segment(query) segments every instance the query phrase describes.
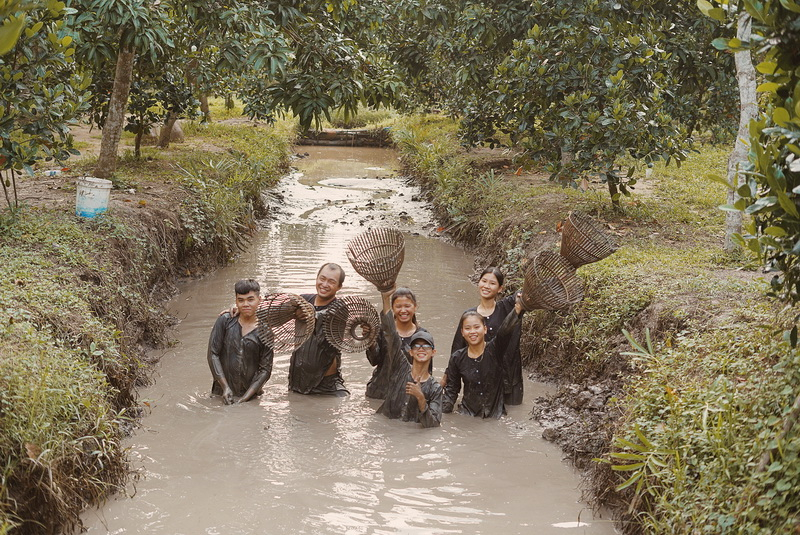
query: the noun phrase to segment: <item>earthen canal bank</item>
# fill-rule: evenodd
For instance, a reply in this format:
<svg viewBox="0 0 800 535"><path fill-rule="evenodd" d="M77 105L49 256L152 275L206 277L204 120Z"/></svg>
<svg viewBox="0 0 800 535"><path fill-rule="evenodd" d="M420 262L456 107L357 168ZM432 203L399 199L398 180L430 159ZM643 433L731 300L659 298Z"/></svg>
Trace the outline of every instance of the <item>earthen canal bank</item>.
<svg viewBox="0 0 800 535"><path fill-rule="evenodd" d="M12 291L20 290L16 301L53 336L55 343L67 347L82 360L102 370L111 389L104 397L101 419L75 430L75 437L59 448L43 448L34 440L23 440L8 457L11 468L3 489L3 522L8 526L17 525L18 533L44 533L66 529L78 521L76 513L126 483L123 439L143 406L135 401L137 389L148 382L149 373L141 365L152 360L152 349L166 346L171 323L159 308L160 300L174 292L176 278L195 277L229 260L239 244L231 235L253 227L255 217L267 207L252 195L253 183L244 197L254 211L229 215L223 226L195 208L195 218L187 217L186 208L208 204L208 196L172 176L164 180L147 176L114 193L108 219L99 223L75 221L71 214L74 201L74 176L68 174L43 180L38 177L20 185L21 198L29 206L21 219L26 230L45 223L46 233L84 233L85 242L75 246L83 256L66 262L60 243L44 254L51 262L64 264L63 269L51 270L58 282L37 281L43 285L61 284L66 295L81 297L83 304L76 305L78 312L66 317L62 314L48 315L31 295L32 279L14 277ZM174 169L169 163L170 154L150 161L148 173ZM3 245L22 251L27 246L10 235ZM84 438L93 436L106 446L99 454ZM7 324L20 325L18 313L6 308ZM396 212L397 222L406 223L415 218L406 211ZM430 221L427 232L439 234L443 229ZM275 175L257 183L266 188ZM100 330L95 324L98 320L106 324ZM111 329L108 339L103 336L104 329ZM204 151L209 148L208 140L202 141ZM357 213L352 223L362 223Z"/></svg>

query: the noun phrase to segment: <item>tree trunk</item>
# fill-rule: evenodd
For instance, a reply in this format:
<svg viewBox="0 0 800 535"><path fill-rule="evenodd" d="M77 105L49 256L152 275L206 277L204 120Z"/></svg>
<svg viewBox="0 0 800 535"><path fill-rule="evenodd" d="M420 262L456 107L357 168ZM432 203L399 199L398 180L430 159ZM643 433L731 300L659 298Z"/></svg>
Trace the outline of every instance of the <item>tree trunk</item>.
<svg viewBox="0 0 800 535"><path fill-rule="evenodd" d="M208 100L208 95L202 94L200 97L200 108L202 115L204 121L210 122L211 118L209 105Z"/></svg>
<svg viewBox="0 0 800 535"><path fill-rule="evenodd" d="M108 114L103 129L100 152L97 166L94 172L95 176L101 178L109 178L116 168L118 147L124 125L126 108L132 80L135 52L129 49L121 49L118 55L114 81L109 106Z"/></svg>
<svg viewBox="0 0 800 535"><path fill-rule="evenodd" d="M740 172L747 162L749 147L749 123L756 118L758 111L756 96L756 75L750 50L746 50L734 53L740 102L740 116L739 127L734 148L729 157L727 168L727 178L729 183L733 185L735 189L728 191L727 203L733 205L739 198L736 191L744 181L744 175ZM742 212L726 212L726 220L724 250L728 252L734 252L738 247L733 240L733 235L742 233ZM749 14L742 12L739 16L737 27L737 38L744 42L750 42L752 21Z"/></svg>
<svg viewBox="0 0 800 535"><path fill-rule="evenodd" d="M168 148L172 134L173 127L177 119L177 115L170 112L168 112L163 126L160 131L159 139L157 147L162 148Z"/></svg>
<svg viewBox="0 0 800 535"><path fill-rule="evenodd" d="M618 211L620 208L619 192L618 188L617 183L607 178L607 185L610 196L612 201L612 205L615 211Z"/></svg>
<svg viewBox="0 0 800 535"><path fill-rule="evenodd" d="M143 133L144 133L142 128L140 128L135 137L134 155L137 160L141 158L141 141L143 137Z"/></svg>

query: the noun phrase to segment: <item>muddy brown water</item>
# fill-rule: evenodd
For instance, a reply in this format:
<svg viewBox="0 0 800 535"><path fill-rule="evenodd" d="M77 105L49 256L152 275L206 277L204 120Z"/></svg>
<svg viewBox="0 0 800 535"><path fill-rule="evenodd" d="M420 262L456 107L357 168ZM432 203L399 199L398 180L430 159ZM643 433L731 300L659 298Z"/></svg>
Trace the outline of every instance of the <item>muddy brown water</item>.
<svg viewBox="0 0 800 535"><path fill-rule="evenodd" d="M368 226L387 223L407 230L406 260L397 283L413 288L419 300L418 319L436 338L435 376L442 374L459 313L477 303L477 290L469 280L474 259L461 249L429 236L436 228L415 189L396 176L397 156L391 150L337 147L303 147L311 155L296 162L299 172L285 178L271 194L282 201L274 211L276 218L257 234L248 252L231 265L206 278L182 284L180 293L168 306L181 321L175 334L179 343L163 355L154 385L139 392L149 411L127 444L139 476L124 495L110 499L103 508L83 514L88 533L218 535L284 533L555 534L615 534L610 520L597 516L581 501L578 475L562 461L559 449L541 438L541 428L529 418L530 399L547 391L547 386L527 381L524 402L499 421L446 414L441 429L424 429L374 414L380 402L364 397L365 384L372 370L363 354L344 354L342 371L352 395L342 399L287 393L288 354L276 354L272 376L258 401L227 407L209 395L211 378L206 361L207 338L218 312L232 302L234 281L255 276L264 289L312 293L317 267L328 260L342 264L348 273L341 295L360 295L379 305L377 290L351 270L345 255L344 243Z"/></svg>

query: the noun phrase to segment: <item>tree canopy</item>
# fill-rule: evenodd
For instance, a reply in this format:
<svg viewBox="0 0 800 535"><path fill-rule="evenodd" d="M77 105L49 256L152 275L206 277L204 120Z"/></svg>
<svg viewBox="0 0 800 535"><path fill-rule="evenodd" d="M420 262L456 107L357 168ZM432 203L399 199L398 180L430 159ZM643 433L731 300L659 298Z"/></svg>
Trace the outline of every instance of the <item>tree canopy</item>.
<svg viewBox="0 0 800 535"><path fill-rule="evenodd" d="M177 2L173 0L65 0L69 15L62 33L74 39L76 70L91 75L91 119L104 128L103 139L112 158L126 116L134 115L127 128L140 134L155 121L169 122L196 109L198 99L210 94L238 94L249 117L268 120L279 114L292 113L304 129L318 124L335 110L354 115L359 107L438 108L460 119L464 144L514 142L550 164L554 177L576 185L578 178L592 173L607 183L613 198L635 184L633 168L620 168L621 158L632 157L636 165L648 165L657 160L680 161L691 147L691 133L734 118L733 81L730 58L708 45L720 30L688 0L666 3L653 0L580 0L506 0L502 2L455 0L399 0L390 4L376 0L226 0ZM105 125L111 100L116 99L113 124ZM127 110L130 90L133 108Z"/></svg>

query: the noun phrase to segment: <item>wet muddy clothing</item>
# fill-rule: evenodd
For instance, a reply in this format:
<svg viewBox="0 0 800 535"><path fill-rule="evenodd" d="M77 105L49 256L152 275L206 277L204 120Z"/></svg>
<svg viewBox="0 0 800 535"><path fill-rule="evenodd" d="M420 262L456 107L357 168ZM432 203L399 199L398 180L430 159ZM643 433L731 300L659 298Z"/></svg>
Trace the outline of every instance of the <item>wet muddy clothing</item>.
<svg viewBox="0 0 800 535"><path fill-rule="evenodd" d="M513 308L506 317L492 340L486 343L483 354L475 359L468 357L468 347L463 347L451 355L447 370L447 382L444 393L443 409L445 413L452 412L463 382L464 390L458 409L459 413L486 418L499 418L505 413L504 402L504 368L503 355L507 345L520 321L520 317Z"/></svg>
<svg viewBox="0 0 800 535"><path fill-rule="evenodd" d="M419 422L424 428L440 426L442 415L442 387L432 376L419 385L426 400L426 408L424 412L419 411L419 405L415 397L406 393L406 383L413 381L411 373L412 367L406 350L407 344L403 343L397 332L393 316L391 313L381 313L382 331L386 347L387 360L384 365L390 375L385 400L377 412L393 419L400 419L404 421Z"/></svg>
<svg viewBox="0 0 800 535"><path fill-rule="evenodd" d="M301 297L313 305L316 311L315 329L311 337L291 354L288 381L290 390L303 394L325 394L341 396L349 394L345 387L341 372L341 351L328 342L324 335L323 320L326 309L337 299L324 306L314 306L316 294L301 294ZM335 374L324 375L335 361Z"/></svg>
<svg viewBox="0 0 800 535"><path fill-rule="evenodd" d="M388 364L389 359L388 354L388 348L383 327L382 327L375 344L367 350L366 355L370 364L375 367L372 376L367 383L365 396L376 399L385 399L386 393L390 380L390 368ZM428 332L424 328L417 326L416 330L409 336L400 338L405 353L411 363L410 351L408 346L413 339L415 334L420 331ZM432 362L428 372L432 374Z"/></svg>
<svg viewBox="0 0 800 535"><path fill-rule="evenodd" d="M221 371L235 397L241 397L253 384L257 384L256 394L261 394L261 388L271 375L273 360L273 349L261 341L257 335L257 329L253 329L246 335L242 337L242 329L237 317L233 317L227 312L217 318L209 339L207 358L214 380L212 386L212 394L222 395L223 389L217 379L217 374Z"/></svg>
<svg viewBox="0 0 800 535"><path fill-rule="evenodd" d="M523 393L523 380L520 347L521 324L519 324L512 333L503 355L504 369L504 405L518 405L522 403ZM484 316L487 328L486 341L491 341L495 336L501 324L508 314L514 307L516 299L516 292L495 303L497 304L491 316ZM461 323L458 324L451 348L451 355L467 345L461 333ZM477 307L472 307L468 311L477 311Z"/></svg>

